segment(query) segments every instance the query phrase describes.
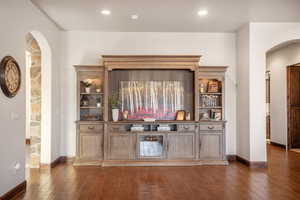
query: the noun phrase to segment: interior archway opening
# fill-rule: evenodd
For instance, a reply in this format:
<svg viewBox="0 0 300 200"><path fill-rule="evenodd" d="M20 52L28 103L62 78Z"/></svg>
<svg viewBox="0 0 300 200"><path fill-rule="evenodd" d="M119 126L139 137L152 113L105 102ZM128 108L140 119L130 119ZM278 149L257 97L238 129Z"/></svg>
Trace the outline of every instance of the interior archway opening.
<svg viewBox="0 0 300 200"><path fill-rule="evenodd" d="M26 48L25 52L27 65L26 68L26 137L27 139L26 164L28 168L38 168L41 166L50 166L52 160L51 151L52 114L52 69L51 64L52 56L50 47L48 41L40 31L32 31L25 36L26 42Z"/></svg>
<svg viewBox="0 0 300 200"><path fill-rule="evenodd" d="M38 43L31 33L28 33L26 36L26 72L26 83L27 87L26 104L27 108L26 109L27 113L26 114L26 151L27 149L26 158L26 166L29 168L39 168L41 161L41 121L42 117L41 106L41 99L42 91L41 82L42 78L41 73L41 49Z"/></svg>
<svg viewBox="0 0 300 200"><path fill-rule="evenodd" d="M297 98L300 91L300 84L299 79L297 82L297 77L300 78L300 65L297 66L297 63L300 63L300 40L289 40L273 47L266 53L266 105L267 109L266 116L266 130L267 142L277 146L280 146L288 150L289 149L298 148L300 151L300 132L296 125L299 124L300 114L298 107L300 106L300 98Z"/></svg>

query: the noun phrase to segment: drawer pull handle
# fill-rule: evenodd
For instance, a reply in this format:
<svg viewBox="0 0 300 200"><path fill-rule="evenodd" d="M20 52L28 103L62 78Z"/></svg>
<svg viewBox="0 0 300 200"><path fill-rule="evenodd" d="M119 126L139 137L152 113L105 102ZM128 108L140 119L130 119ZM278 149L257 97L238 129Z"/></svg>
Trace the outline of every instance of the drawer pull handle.
<svg viewBox="0 0 300 200"><path fill-rule="evenodd" d="M115 127L113 127L112 130L115 131L119 131L119 128Z"/></svg>
<svg viewBox="0 0 300 200"><path fill-rule="evenodd" d="M212 130L213 128L214 130L214 126L208 126L208 129Z"/></svg>
<svg viewBox="0 0 300 200"><path fill-rule="evenodd" d="M88 126L89 131L90 130L94 130L95 128L95 126Z"/></svg>
<svg viewBox="0 0 300 200"><path fill-rule="evenodd" d="M189 126L184 126L184 129L189 129Z"/></svg>

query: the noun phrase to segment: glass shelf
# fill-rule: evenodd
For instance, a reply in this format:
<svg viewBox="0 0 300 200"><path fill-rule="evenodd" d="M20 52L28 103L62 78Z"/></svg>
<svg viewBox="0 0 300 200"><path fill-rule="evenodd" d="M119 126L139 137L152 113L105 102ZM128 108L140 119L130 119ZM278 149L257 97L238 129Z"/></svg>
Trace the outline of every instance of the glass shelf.
<svg viewBox="0 0 300 200"><path fill-rule="evenodd" d="M222 109L222 106L216 106L214 107L200 107L200 109Z"/></svg>
<svg viewBox="0 0 300 200"><path fill-rule="evenodd" d="M201 95L222 95L222 93L209 93L205 92L207 93L198 93Z"/></svg>
<svg viewBox="0 0 300 200"><path fill-rule="evenodd" d="M100 108L99 109L103 108L103 106L99 107L88 106L84 107L79 107L82 109L97 109Z"/></svg>
<svg viewBox="0 0 300 200"><path fill-rule="evenodd" d="M80 95L103 95L105 93L80 93Z"/></svg>

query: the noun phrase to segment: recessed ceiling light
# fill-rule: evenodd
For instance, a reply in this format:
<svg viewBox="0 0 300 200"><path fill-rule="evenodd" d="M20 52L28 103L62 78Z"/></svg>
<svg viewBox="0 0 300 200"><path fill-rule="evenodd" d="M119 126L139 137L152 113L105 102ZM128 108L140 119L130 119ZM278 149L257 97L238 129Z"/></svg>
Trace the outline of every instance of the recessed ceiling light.
<svg viewBox="0 0 300 200"><path fill-rule="evenodd" d="M110 15L111 13L111 11L109 10L104 9L106 10L101 10L101 14L106 15Z"/></svg>
<svg viewBox="0 0 300 200"><path fill-rule="evenodd" d="M134 14L135 15L131 15L131 19L136 20L138 19L138 15Z"/></svg>
<svg viewBox="0 0 300 200"><path fill-rule="evenodd" d="M201 16L205 16L209 13L208 12L207 10L200 10L199 12L198 10L198 15Z"/></svg>

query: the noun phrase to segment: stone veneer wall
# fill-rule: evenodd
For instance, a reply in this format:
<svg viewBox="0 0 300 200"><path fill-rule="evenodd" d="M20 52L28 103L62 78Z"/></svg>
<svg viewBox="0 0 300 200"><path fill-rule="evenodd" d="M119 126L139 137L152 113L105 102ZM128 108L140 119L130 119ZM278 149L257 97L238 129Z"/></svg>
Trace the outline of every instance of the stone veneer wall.
<svg viewBox="0 0 300 200"><path fill-rule="evenodd" d="M39 167L40 165L41 140L41 51L39 46L37 42L31 34L28 34L26 38L27 44L27 51L29 51L31 55L30 77L30 81L31 87L30 86L31 94L30 100L31 102L31 106L30 127L30 142L31 140L30 149L30 167Z"/></svg>

